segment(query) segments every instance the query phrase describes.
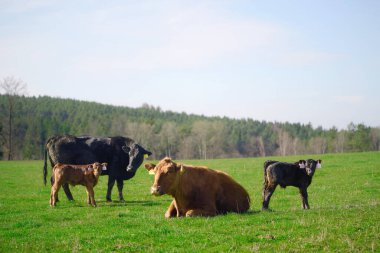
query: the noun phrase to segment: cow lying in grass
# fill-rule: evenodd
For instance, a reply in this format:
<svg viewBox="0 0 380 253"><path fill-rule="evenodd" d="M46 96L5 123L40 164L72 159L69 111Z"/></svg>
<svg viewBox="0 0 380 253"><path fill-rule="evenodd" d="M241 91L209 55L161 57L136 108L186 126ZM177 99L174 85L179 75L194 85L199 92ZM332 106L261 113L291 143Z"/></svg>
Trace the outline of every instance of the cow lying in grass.
<svg viewBox="0 0 380 253"><path fill-rule="evenodd" d="M55 206L57 201L58 196L58 192L62 185L68 183L72 185L82 185L86 187L88 198L88 203L95 207L96 203L94 197L94 192L93 187L95 187L102 172L102 170L106 170L107 163L100 164L97 162L93 164L83 165L73 165L61 164L59 163L54 166L51 181L52 182L50 204L51 206Z"/></svg>
<svg viewBox="0 0 380 253"><path fill-rule="evenodd" d="M286 188L286 186L293 186L298 187L301 196L303 209L309 209L308 196L307 189L311 182L316 169L321 167L321 160L316 160L308 159L307 161L301 160L295 163L288 163L273 161L266 161L264 164L264 177L263 200L262 209L266 211L269 207L269 203L270 199L276 188L279 184L282 188Z"/></svg>
<svg viewBox="0 0 380 253"><path fill-rule="evenodd" d="M165 194L171 195L174 199L165 214L165 218L188 216L213 216L230 212L242 213L248 211L250 204L250 199L246 190L229 176L225 173L220 171L209 169L205 167L187 165L176 163L167 157L160 161L157 165L151 164L145 164L145 168L151 173L155 174L154 184L151 188L151 194L158 196Z"/></svg>

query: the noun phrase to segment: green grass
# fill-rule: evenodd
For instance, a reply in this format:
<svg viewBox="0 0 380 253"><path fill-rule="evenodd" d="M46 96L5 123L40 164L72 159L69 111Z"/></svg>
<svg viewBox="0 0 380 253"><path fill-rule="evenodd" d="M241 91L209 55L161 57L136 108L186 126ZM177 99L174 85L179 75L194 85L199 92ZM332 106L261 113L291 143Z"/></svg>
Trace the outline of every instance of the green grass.
<svg viewBox="0 0 380 253"><path fill-rule="evenodd" d="M312 209L303 211L297 188L289 187L285 190L278 188L272 198L270 205L272 212L261 212L262 165L265 158L230 159L198 161L184 161L190 164L200 164L225 171L231 175L249 191L252 200L251 211L246 214L229 214L212 218L195 218L165 219L164 214L171 200L170 196L154 197L149 192L153 179L142 167L134 178L125 182L124 191L126 202L105 203L107 177L101 177L94 194L99 207L93 208L86 205L86 194L83 186L72 187L75 202L69 202L61 189L59 193L60 201L55 208L49 207L50 187L42 184L42 161L28 161L0 162L0 252L187 252L356 252L380 252L380 153L331 154L311 157L323 159L323 168L317 171L309 190L309 202ZM288 161L294 161L304 157L270 158ZM117 190L115 186L112 199L117 199Z"/></svg>

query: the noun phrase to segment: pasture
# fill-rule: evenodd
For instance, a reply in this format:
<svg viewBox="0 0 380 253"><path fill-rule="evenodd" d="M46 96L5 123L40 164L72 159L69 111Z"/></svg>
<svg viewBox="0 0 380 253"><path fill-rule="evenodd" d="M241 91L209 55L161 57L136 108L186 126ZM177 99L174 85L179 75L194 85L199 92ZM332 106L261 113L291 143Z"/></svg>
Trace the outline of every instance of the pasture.
<svg viewBox="0 0 380 253"><path fill-rule="evenodd" d="M231 214L210 218L195 218L165 219L163 214L172 200L169 196L156 197L149 195L153 179L141 165L134 178L125 182L124 191L126 202L117 201L117 187L113 189L113 202L109 203L105 202L108 177L101 177L95 189L95 198L99 207L94 208L87 205L85 188L81 186L71 187L75 201L69 202L61 189L59 193L60 201L55 209L49 206L50 184L44 187L42 177L43 161L0 161L0 252L175 252L380 252L380 152L369 153L334 154L303 156L181 161L189 164L204 165L227 172L247 189L251 197L251 210L246 214ZM285 191L278 187L271 200L270 206L273 211L261 212L261 193L263 181L263 162L268 159L276 159L292 162L301 158L323 159L323 168L317 171L309 188L309 196L310 210L302 210L298 189L289 186ZM52 173L49 166L49 178Z"/></svg>

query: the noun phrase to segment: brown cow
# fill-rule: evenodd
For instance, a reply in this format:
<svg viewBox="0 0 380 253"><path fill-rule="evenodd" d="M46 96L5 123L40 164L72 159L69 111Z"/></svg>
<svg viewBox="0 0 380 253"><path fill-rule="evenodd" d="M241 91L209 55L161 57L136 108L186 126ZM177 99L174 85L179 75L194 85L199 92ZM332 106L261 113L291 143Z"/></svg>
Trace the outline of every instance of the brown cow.
<svg viewBox="0 0 380 253"><path fill-rule="evenodd" d="M151 188L151 194L158 196L165 194L172 195L174 199L165 214L165 218L187 216L213 216L230 212L244 213L250 208L250 198L246 190L229 176L225 173L220 171L209 169L205 167L186 165L174 162L170 158L166 157L156 165L152 164L145 164L145 168L151 173L155 174L154 184Z"/></svg>
<svg viewBox="0 0 380 253"><path fill-rule="evenodd" d="M96 163L85 165L75 165L61 164L59 163L55 165L53 169L52 180L51 194L50 203L51 206L55 206L58 196L58 192L60 188L63 184L68 183L72 185L82 185L86 187L88 198L88 203L95 207L96 203L94 197L94 192L93 187L95 187L102 172L102 170L106 170L107 163L102 163L94 162Z"/></svg>

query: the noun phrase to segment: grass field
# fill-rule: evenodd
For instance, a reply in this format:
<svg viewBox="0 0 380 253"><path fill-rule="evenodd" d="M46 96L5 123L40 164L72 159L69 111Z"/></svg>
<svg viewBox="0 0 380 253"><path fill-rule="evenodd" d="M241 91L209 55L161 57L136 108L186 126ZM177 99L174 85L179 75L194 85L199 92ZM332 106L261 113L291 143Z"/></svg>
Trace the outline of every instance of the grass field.
<svg viewBox="0 0 380 253"><path fill-rule="evenodd" d="M286 161L293 161L303 158L322 158L324 167L317 171L309 188L309 196L310 210L303 211L297 188L289 187L285 190L278 187L271 200L272 212L261 212L262 164L267 158L257 158L192 161L184 161L189 164L200 164L225 171L231 175L249 191L252 200L251 211L246 214L229 214L212 218L196 218L164 219L164 213L171 200L170 196L154 197L149 192L153 179L144 168L140 168L134 178L125 182L124 191L126 202L105 203L107 177L101 177L98 185L95 189L95 197L98 204L97 208L90 207L85 203L86 197L85 188L81 186L72 188L75 201L69 202L61 189L60 200L56 208L49 207L50 187L42 185L42 161L24 161L0 162L0 252L196 252L380 252L380 152L371 153L333 154L305 157L301 156L274 158ZM112 199L117 199L117 190L115 186Z"/></svg>

